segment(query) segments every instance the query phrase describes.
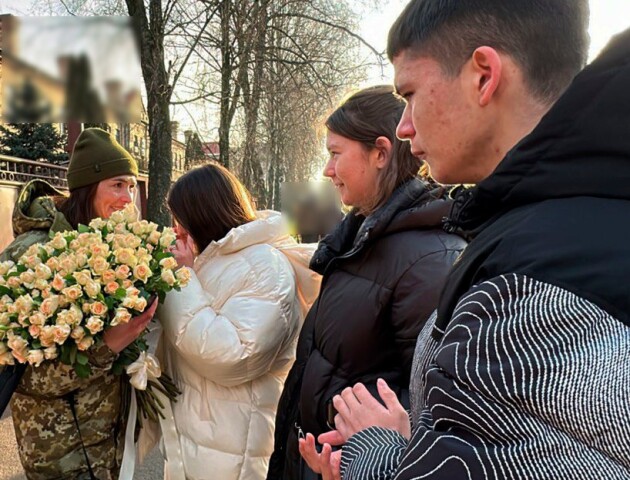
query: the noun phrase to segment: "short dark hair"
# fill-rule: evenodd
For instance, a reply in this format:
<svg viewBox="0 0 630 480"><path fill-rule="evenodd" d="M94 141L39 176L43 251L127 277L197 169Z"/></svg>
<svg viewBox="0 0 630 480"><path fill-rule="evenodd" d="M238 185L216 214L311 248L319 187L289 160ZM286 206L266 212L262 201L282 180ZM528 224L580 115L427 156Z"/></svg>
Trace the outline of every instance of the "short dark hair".
<svg viewBox="0 0 630 480"><path fill-rule="evenodd" d="M589 41L587 30L589 13L588 0L411 0L390 29L387 52L390 60L409 48L412 55L426 55L439 62L446 73L455 76L477 47L488 46L511 56L522 68L525 80L531 91L539 100L550 103L556 100L586 63Z"/></svg>
<svg viewBox="0 0 630 480"><path fill-rule="evenodd" d="M64 216L70 225L76 229L79 224L88 225L97 215L94 205L94 200L99 182L90 185L79 187L71 191L69 196L65 197L57 197L55 201L57 208Z"/></svg>
<svg viewBox="0 0 630 480"><path fill-rule="evenodd" d="M249 193L243 185L232 173L222 166L217 164L208 164L193 169L186 173L175 182L168 193L167 202L169 209L175 218L187 231L191 236L200 253L212 242L220 240L232 229L255 219L255 210Z"/></svg>
<svg viewBox="0 0 630 480"><path fill-rule="evenodd" d="M392 152L390 161L379 177L379 191L377 195L368 206L364 207L365 213L369 213L384 203L398 186L419 174L423 161L412 155L409 142L398 139L396 135L396 129L405 107L404 101L395 95L392 85L383 85L366 88L355 93L345 100L328 118L325 123L328 130L343 137L362 143L366 148L374 148L377 137L387 137L392 144Z"/></svg>

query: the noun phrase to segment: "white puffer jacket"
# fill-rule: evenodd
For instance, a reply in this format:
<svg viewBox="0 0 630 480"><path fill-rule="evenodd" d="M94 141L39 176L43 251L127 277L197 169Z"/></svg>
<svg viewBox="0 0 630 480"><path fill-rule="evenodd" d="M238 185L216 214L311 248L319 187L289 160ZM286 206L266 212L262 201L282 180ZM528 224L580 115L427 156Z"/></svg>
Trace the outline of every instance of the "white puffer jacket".
<svg viewBox="0 0 630 480"><path fill-rule="evenodd" d="M258 219L232 230L220 241L211 243L196 259L189 285L180 292L171 292L158 313L164 328L166 366L183 393L173 407L187 478L191 480L253 480L265 478L270 454L273 449L273 437L276 408L285 378L294 360L297 337L305 314L318 293L320 278L307 267L315 246L297 244L288 234L283 220L277 212L258 212Z"/></svg>

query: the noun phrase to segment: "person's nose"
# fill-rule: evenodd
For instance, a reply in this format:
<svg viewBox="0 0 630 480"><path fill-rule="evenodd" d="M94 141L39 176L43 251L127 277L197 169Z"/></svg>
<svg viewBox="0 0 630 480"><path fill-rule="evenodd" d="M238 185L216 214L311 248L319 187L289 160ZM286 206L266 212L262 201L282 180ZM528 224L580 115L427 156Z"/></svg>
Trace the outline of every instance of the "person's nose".
<svg viewBox="0 0 630 480"><path fill-rule="evenodd" d="M397 127L396 133L397 137L403 140L411 140L415 135L415 131L412 120L409 106L407 105L404 110L401 118Z"/></svg>
<svg viewBox="0 0 630 480"><path fill-rule="evenodd" d="M132 189L126 188L123 190L122 197L123 201L127 204L132 202L134 197L134 193Z"/></svg>
<svg viewBox="0 0 630 480"><path fill-rule="evenodd" d="M328 178L332 178L335 174L335 160L333 156L331 156L325 166L323 171L323 175Z"/></svg>

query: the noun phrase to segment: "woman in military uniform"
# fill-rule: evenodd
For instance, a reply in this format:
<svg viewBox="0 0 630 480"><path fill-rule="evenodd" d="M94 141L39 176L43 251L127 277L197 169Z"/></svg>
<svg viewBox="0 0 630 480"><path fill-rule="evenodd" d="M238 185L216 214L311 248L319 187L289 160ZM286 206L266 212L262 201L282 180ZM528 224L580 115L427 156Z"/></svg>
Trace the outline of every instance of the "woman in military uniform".
<svg viewBox="0 0 630 480"><path fill-rule="evenodd" d="M11 408L21 462L29 480L74 479L118 479L123 446L122 440L124 421L121 417L122 379L111 372L111 367L118 354L142 332L155 311L155 304L127 324L114 327L105 332L104 339L87 350L93 373L87 378L78 378L70 366L57 361L43 363L38 367L28 366L11 400ZM67 178L70 195L66 196L44 181L35 180L27 184L20 193L13 212L13 228L16 239L0 254L0 260L16 260L33 244L47 241L51 232L74 230L80 224L87 224L95 217L107 218L115 211L122 209L134 199L138 171L136 161L107 131L94 128L84 130L78 138L68 167Z"/></svg>

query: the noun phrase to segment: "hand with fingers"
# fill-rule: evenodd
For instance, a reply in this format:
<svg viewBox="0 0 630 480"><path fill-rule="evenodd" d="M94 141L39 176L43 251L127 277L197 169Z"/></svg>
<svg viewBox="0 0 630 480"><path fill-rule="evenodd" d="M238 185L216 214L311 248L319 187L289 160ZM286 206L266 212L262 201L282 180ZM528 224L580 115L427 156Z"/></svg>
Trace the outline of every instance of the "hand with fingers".
<svg viewBox="0 0 630 480"><path fill-rule="evenodd" d="M154 315L158 305L157 297L153 302L144 312L137 316L132 317L128 323L122 323L116 326L110 328L104 332L103 339L109 349L115 353L119 353L140 336Z"/></svg>
<svg viewBox="0 0 630 480"><path fill-rule="evenodd" d="M335 417L335 426L336 430L322 434L318 438L318 442L334 445L340 445L344 443L353 435L370 427L377 426L397 431L409 440L411 436L411 427L408 413L399 401L394 391L390 389L384 380L378 379L377 384L378 392L385 405L383 406L377 399L373 397L364 385L360 383L351 388L347 388L333 398L333 404L338 413Z"/></svg>
<svg viewBox="0 0 630 480"><path fill-rule="evenodd" d="M299 438L299 451L302 456L311 470L316 473L322 475L323 480L341 480L340 470L341 450L333 452L330 444L324 443L321 453L317 452L315 444L315 439L313 435L308 433L305 438Z"/></svg>
<svg viewBox="0 0 630 480"><path fill-rule="evenodd" d="M187 267L192 268L194 262L195 256L195 252L194 241L190 235L186 235L176 240L176 245L170 249L177 262L179 267Z"/></svg>

